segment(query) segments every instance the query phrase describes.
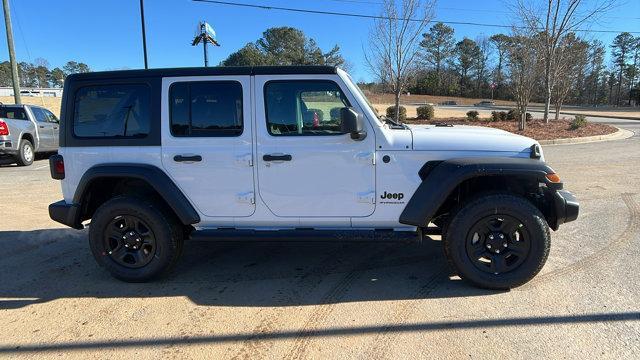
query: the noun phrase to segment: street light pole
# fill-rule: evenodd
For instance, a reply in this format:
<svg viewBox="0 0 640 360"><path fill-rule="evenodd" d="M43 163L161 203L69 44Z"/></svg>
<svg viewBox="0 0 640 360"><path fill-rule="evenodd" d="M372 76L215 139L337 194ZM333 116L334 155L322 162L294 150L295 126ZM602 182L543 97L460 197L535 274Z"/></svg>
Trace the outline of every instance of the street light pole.
<svg viewBox="0 0 640 360"><path fill-rule="evenodd" d="M144 0L140 0L140 15L141 19L142 37L143 46L144 60L144 65L145 69L149 69L148 68L147 49L146 40L145 17L144 19Z"/></svg>
<svg viewBox="0 0 640 360"><path fill-rule="evenodd" d="M12 28L10 14L9 4L8 0L3 0L3 5L7 40L8 48L11 67L13 87L14 93L14 100L16 104L21 104L20 89L19 83L18 70L15 56L15 52L13 38Z"/></svg>

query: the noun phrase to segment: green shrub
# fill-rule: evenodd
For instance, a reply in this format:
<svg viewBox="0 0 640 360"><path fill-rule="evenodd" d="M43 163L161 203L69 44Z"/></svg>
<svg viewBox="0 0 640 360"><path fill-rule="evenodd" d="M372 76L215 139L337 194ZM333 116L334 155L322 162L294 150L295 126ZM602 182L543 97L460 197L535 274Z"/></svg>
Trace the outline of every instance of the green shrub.
<svg viewBox="0 0 640 360"><path fill-rule="evenodd" d="M419 119L430 120L434 118L434 110L433 106L429 105L425 105L423 106L419 106L417 109L417 118Z"/></svg>
<svg viewBox="0 0 640 360"><path fill-rule="evenodd" d="M570 127L571 130L575 130L580 128L586 126L588 122L585 116L583 115L576 115L573 121L571 122Z"/></svg>
<svg viewBox="0 0 640 360"><path fill-rule="evenodd" d="M330 110L330 119L333 121L339 121L341 117L341 109L343 109L339 107L335 107Z"/></svg>
<svg viewBox="0 0 640 360"><path fill-rule="evenodd" d="M468 120L478 120L479 116L479 112L474 110L470 110L472 111L468 111L466 114Z"/></svg>
<svg viewBox="0 0 640 360"><path fill-rule="evenodd" d="M521 117L521 114L518 109L510 109L506 114L506 120L517 120L519 121ZM527 112L526 115L526 121L531 121L532 117L531 113Z"/></svg>
<svg viewBox="0 0 640 360"><path fill-rule="evenodd" d="M492 111L491 114L491 120L495 122L500 121L505 121L507 118L507 113L503 111Z"/></svg>
<svg viewBox="0 0 640 360"><path fill-rule="evenodd" d="M389 118L396 120L402 121L406 120L406 108L402 106L399 106L399 119L395 119L395 106L391 106L386 109L386 116Z"/></svg>

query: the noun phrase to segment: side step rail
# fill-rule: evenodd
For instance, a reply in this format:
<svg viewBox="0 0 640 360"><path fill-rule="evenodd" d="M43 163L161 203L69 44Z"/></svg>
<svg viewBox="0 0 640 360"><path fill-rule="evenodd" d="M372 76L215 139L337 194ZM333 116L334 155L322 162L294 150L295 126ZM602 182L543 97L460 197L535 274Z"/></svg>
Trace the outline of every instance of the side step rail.
<svg viewBox="0 0 640 360"><path fill-rule="evenodd" d="M191 233L190 239L200 241L237 242L269 241L278 242L349 242L418 242L422 240L422 235L420 231L368 230L326 230L304 229L270 230L258 230L226 228L212 229L196 230Z"/></svg>

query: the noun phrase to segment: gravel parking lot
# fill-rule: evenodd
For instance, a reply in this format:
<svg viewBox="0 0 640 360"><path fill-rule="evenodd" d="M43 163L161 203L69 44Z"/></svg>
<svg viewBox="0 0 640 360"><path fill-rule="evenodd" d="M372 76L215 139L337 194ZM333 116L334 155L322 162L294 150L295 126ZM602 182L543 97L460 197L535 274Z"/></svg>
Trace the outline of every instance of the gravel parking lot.
<svg viewBox="0 0 640 360"><path fill-rule="evenodd" d="M546 158L581 201L581 217L553 234L552 251L544 270L529 284L508 292L478 290L450 275L438 240L417 244L241 244L188 243L181 261L170 277L148 284L129 284L116 281L96 265L88 248L85 231L70 230L49 220L46 205L61 198L59 183L50 179L47 160L38 160L30 167L0 166L0 203L0 244L3 251L0 261L0 357L64 356L82 358L138 357L239 358L392 358L640 358L640 126L639 122L617 122L637 134L625 140L576 145L545 146Z"/></svg>

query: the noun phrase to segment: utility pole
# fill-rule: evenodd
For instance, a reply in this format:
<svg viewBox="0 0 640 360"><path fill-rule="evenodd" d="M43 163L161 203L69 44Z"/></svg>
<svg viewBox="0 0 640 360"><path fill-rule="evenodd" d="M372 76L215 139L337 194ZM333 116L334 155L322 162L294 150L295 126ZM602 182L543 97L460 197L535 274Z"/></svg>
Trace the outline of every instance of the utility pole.
<svg viewBox="0 0 640 360"><path fill-rule="evenodd" d="M207 67L208 65L208 60L207 43L210 43L215 46L220 46L216 38L216 34L212 27L208 23L201 21L198 26L198 29L194 38L192 42L192 46L196 46L201 42L203 43L204 59L204 66Z"/></svg>
<svg viewBox="0 0 640 360"><path fill-rule="evenodd" d="M9 4L9 0L3 0L3 5L7 40L8 48L11 67L13 87L14 91L14 100L16 104L21 104L20 89L19 83L18 70L15 56L15 52L13 38L12 28L10 14Z"/></svg>
<svg viewBox="0 0 640 360"><path fill-rule="evenodd" d="M204 60L204 66L207 67L208 67L208 58L207 45L207 41L203 41Z"/></svg>
<svg viewBox="0 0 640 360"><path fill-rule="evenodd" d="M144 0L140 0L140 15L141 19L142 39L143 45L144 61L144 65L145 69L149 69L148 68L147 49L146 40L145 17L144 19Z"/></svg>

